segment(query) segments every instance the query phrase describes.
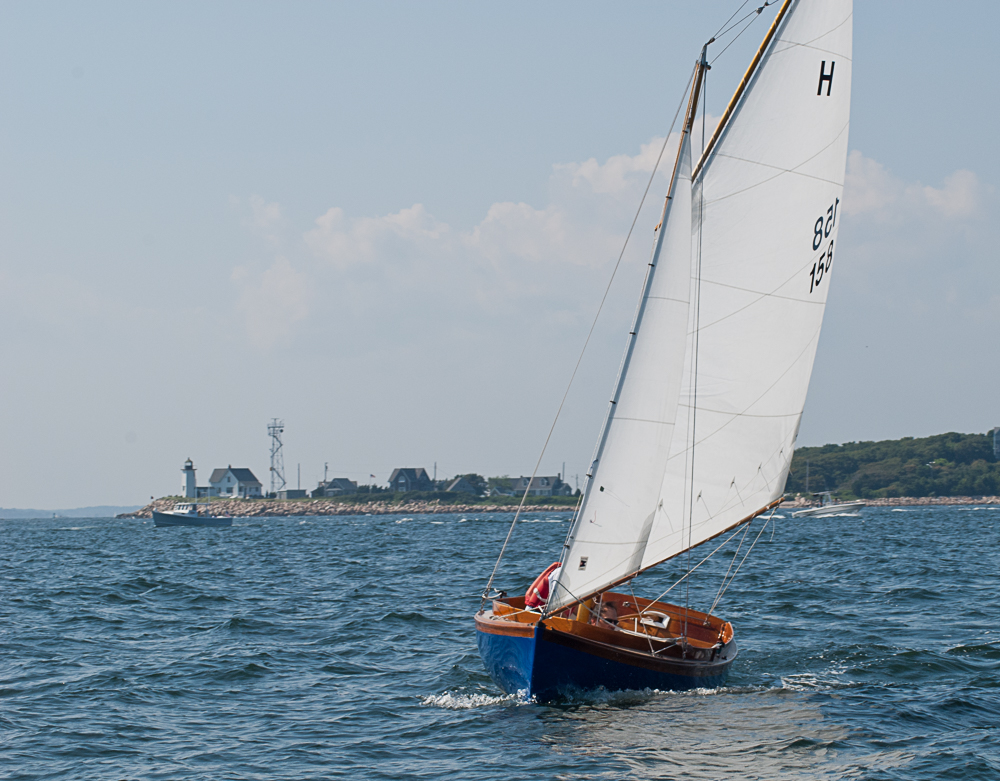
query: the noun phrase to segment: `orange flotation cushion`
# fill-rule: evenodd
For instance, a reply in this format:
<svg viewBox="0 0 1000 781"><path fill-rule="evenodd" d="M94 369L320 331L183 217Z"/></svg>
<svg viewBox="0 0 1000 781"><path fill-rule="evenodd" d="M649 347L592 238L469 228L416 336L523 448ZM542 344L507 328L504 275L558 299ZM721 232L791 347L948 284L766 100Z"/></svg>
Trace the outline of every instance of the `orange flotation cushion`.
<svg viewBox="0 0 1000 781"><path fill-rule="evenodd" d="M528 589L525 595L525 605L528 607L540 607L546 603L549 595L549 577L554 570L560 566L560 562L554 562L543 571L535 580Z"/></svg>

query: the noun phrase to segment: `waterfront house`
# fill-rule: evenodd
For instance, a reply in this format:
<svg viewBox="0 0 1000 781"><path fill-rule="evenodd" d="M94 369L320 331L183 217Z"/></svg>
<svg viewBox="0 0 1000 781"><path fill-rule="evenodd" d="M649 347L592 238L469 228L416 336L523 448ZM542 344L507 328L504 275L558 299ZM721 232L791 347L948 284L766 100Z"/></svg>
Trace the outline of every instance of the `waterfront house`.
<svg viewBox="0 0 1000 781"><path fill-rule="evenodd" d="M416 491L434 491L434 483L424 468L396 468L389 479L389 485L392 490L397 492Z"/></svg>
<svg viewBox="0 0 1000 781"><path fill-rule="evenodd" d="M357 491L357 482L344 478L333 478L326 481L321 481L311 494L313 498L330 497L356 493Z"/></svg>
<svg viewBox="0 0 1000 781"><path fill-rule="evenodd" d="M463 477L460 476L450 481L445 481L444 491L453 492L466 493L475 495L478 493L475 487Z"/></svg>
<svg viewBox="0 0 1000 781"><path fill-rule="evenodd" d="M215 490L219 496L247 498L262 497L262 485L249 468L234 468L230 466L215 469L209 479L209 488Z"/></svg>
<svg viewBox="0 0 1000 781"><path fill-rule="evenodd" d="M522 476L513 480L512 494L516 496L524 495L526 488L528 496L569 496L573 494L573 489L561 479L561 474L554 476L538 476L531 478Z"/></svg>

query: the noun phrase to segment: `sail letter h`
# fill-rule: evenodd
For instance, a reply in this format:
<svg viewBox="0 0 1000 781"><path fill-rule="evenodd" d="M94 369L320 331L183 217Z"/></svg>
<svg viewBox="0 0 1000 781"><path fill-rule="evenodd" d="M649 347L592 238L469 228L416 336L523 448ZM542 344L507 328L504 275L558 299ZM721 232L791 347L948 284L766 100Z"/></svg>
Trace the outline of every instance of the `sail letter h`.
<svg viewBox="0 0 1000 781"><path fill-rule="evenodd" d="M822 95L823 85L825 80L827 83L827 88L826 95L830 96L832 86L835 62L831 60L831 65L829 73L826 73L825 67L826 62L825 60L821 62L820 74L817 95Z"/></svg>

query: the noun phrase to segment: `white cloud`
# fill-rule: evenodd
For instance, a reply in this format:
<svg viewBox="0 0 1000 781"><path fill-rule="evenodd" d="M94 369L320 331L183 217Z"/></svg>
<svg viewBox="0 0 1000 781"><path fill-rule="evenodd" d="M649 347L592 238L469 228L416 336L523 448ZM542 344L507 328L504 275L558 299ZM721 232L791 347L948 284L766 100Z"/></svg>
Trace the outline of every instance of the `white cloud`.
<svg viewBox="0 0 1000 781"><path fill-rule="evenodd" d="M420 203L395 213L380 217L365 217L348 219L341 208L333 207L315 221L317 227L306 233L304 238L307 245L339 269L344 269L356 264L372 261L385 251L394 249L399 242L412 245L426 245L446 243L450 238L450 227L434 219Z"/></svg>
<svg viewBox="0 0 1000 781"><path fill-rule="evenodd" d="M253 219L254 226L261 230L269 230L273 228L282 221L283 214L281 206L277 202L268 203L262 198L256 195L250 198L250 203Z"/></svg>
<svg viewBox="0 0 1000 781"><path fill-rule="evenodd" d="M928 186L921 188L922 194L927 203L945 217L954 218L966 218L976 216L979 212L987 189L981 185L975 173L963 169L952 173L945 181L945 187L938 189Z"/></svg>
<svg viewBox="0 0 1000 781"><path fill-rule="evenodd" d="M267 350L290 335L294 325L308 316L312 294L309 282L304 274L296 270L285 257L278 257L271 266L258 276L243 267L237 267L232 273L232 279L241 289L237 308L243 315L248 336L251 342L260 349Z"/></svg>
<svg viewBox="0 0 1000 781"><path fill-rule="evenodd" d="M880 163L865 156L856 149L849 154L843 207L848 215L863 215L881 222L902 222L909 219L964 220L978 216L991 189L981 183L974 172L959 169L947 177L942 188L937 188L917 182L906 182L895 176Z"/></svg>
<svg viewBox="0 0 1000 781"><path fill-rule="evenodd" d="M636 174L644 174L643 180L652 172L663 149L658 172L665 177L669 176L676 156L679 134L673 133L664 151L664 138L658 137L641 146L639 154L633 156L627 155L612 156L601 165L594 157L580 163L557 164L553 167L557 174L563 174L569 176L573 187L586 187L590 192L609 195L631 195L636 181Z"/></svg>
<svg viewBox="0 0 1000 781"><path fill-rule="evenodd" d="M438 221L421 203L386 216L348 218L342 208L333 207L315 221L317 226L304 235L305 245L339 271L376 261L397 266L418 258L433 259L438 270L450 263L467 269L470 265L509 278L525 277L522 289L537 289L526 277L539 281L537 274L548 272L563 273L574 268L597 267L617 257L629 221L663 147L663 138L656 138L642 146L638 155L616 155L600 164L593 158L584 162L554 165L551 178L553 197L542 209L525 203L501 202L492 204L480 223L464 231ZM675 139L661 160L660 171L665 183L676 149ZM530 263L535 269L527 273L518 263ZM649 214L650 230L656 216ZM649 200L654 209L659 198Z"/></svg>

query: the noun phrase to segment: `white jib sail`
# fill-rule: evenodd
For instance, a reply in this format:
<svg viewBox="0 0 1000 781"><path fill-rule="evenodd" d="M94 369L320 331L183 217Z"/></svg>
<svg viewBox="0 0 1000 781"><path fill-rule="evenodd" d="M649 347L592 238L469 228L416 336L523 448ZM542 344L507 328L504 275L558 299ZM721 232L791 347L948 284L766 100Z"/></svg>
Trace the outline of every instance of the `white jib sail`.
<svg viewBox="0 0 1000 781"><path fill-rule="evenodd" d="M562 569L550 605L573 602L575 595L589 594L607 584L609 575L641 563L669 454L682 378L689 304L691 253L691 161L690 132L682 132L675 171L628 350L622 366L622 375L591 473L588 490L579 517L588 519L575 525L571 550L576 566Z"/></svg>
<svg viewBox="0 0 1000 781"><path fill-rule="evenodd" d="M809 383L834 261L841 212L848 139L852 48L852 0L792 0L750 81L696 174L692 189L692 233L689 306L683 375L668 458L655 496L642 495L642 507L591 501L591 496L612 491L630 501L634 496L621 486L646 468L633 448L604 449L570 540L553 609L595 592L716 536L777 499L783 491ZM625 385L629 386L638 361L633 359ZM600 525L604 541L590 528Z"/></svg>

